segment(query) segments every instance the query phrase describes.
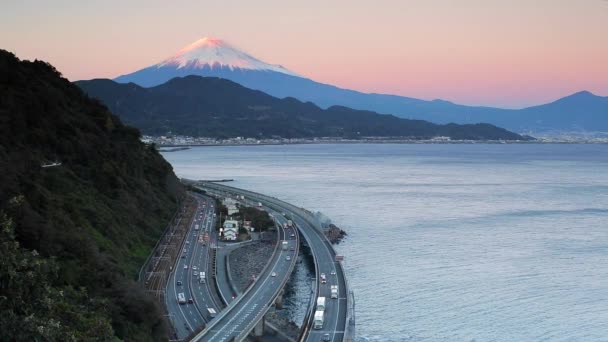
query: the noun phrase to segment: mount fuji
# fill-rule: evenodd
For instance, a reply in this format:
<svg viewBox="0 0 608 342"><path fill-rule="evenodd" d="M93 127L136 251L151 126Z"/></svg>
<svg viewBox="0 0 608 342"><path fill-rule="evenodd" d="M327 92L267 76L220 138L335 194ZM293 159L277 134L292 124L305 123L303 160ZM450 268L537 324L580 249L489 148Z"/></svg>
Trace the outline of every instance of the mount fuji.
<svg viewBox="0 0 608 342"><path fill-rule="evenodd" d="M310 101L323 108L328 108L335 105L396 115L401 118L425 120L441 124L452 123L464 124L486 122L518 132L534 132L556 130L597 130L608 131L608 97L597 96L587 92L578 93L549 104L517 110L483 107L465 106L441 100L428 101L401 96L359 92L313 81L283 67L264 62L219 39L204 37L182 49L172 56L156 64L130 74L119 76L114 81L121 83L134 83L144 87L153 87L164 83L174 78L192 75L217 77L230 80L252 89L259 90L278 98L294 97L302 101Z"/></svg>

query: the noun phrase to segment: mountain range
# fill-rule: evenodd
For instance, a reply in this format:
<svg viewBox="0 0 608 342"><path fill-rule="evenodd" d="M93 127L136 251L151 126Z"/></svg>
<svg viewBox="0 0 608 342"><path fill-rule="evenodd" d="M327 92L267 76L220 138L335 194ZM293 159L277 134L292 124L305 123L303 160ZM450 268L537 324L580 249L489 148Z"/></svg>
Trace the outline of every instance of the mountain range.
<svg viewBox="0 0 608 342"><path fill-rule="evenodd" d="M266 63L221 40L205 37L191 44L169 57L156 64L128 74L117 77L115 81L121 83L134 83L144 87L158 86L176 77L194 75L218 77L234 81L248 88L259 90L279 98L293 97L305 102L311 102L323 108L328 108L335 105L392 114L403 118L425 120L437 123L474 123L485 122L519 132L531 132L557 130L601 130L608 131L608 97L597 96L586 91L573 94L551 103L522 109L507 109L461 105L442 100L427 101L403 96L359 92L313 81L283 67Z"/></svg>
<svg viewBox="0 0 608 342"><path fill-rule="evenodd" d="M311 102L303 102L291 97L280 99L258 90L252 90L229 80L213 77L188 76L175 78L158 86L145 88L133 83L123 84L106 79L75 82L88 95L99 99L124 121L142 130L145 134L154 135L174 134L222 138L236 137L267 138L277 138L344 137L349 138L376 137L405 137L413 139L427 139L443 136L456 140L525 140L530 139L489 124L469 124L465 125L451 124L440 125L421 120L410 120L363 110L356 110L341 106L334 106L324 109Z"/></svg>

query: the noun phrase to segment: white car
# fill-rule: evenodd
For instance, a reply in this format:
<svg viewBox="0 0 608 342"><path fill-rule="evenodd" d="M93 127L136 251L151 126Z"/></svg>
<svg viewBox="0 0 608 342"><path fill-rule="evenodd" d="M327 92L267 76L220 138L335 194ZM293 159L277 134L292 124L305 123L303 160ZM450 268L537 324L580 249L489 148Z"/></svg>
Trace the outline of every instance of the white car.
<svg viewBox="0 0 608 342"><path fill-rule="evenodd" d="M286 256L286 260L288 261L291 260L291 256Z"/></svg>
<svg viewBox="0 0 608 342"><path fill-rule="evenodd" d="M272 277L276 277L277 275L277 273L276 272L272 272L271 275Z"/></svg>
<svg viewBox="0 0 608 342"><path fill-rule="evenodd" d="M194 271L193 274L193 276L198 276L198 272L196 271Z"/></svg>
<svg viewBox="0 0 608 342"><path fill-rule="evenodd" d="M192 267L193 270L197 270L197 266L195 265L193 266Z"/></svg>
<svg viewBox="0 0 608 342"><path fill-rule="evenodd" d="M188 269L188 265L184 265L184 269Z"/></svg>
<svg viewBox="0 0 608 342"><path fill-rule="evenodd" d="M335 270L333 270L329 273L332 275L336 275L336 274Z"/></svg>

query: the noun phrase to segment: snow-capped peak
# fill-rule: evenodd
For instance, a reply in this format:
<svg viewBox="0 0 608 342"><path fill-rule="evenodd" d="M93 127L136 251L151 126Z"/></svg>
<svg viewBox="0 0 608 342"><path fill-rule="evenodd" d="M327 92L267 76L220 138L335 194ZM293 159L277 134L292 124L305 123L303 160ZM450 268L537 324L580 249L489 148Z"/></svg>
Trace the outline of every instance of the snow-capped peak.
<svg viewBox="0 0 608 342"><path fill-rule="evenodd" d="M219 39L207 37L203 37L180 50L173 56L157 64L157 67L175 66L179 69L188 67L197 69L210 68L230 68L231 70L240 69L267 71L273 71L296 76L296 74L279 65L274 65L263 62Z"/></svg>

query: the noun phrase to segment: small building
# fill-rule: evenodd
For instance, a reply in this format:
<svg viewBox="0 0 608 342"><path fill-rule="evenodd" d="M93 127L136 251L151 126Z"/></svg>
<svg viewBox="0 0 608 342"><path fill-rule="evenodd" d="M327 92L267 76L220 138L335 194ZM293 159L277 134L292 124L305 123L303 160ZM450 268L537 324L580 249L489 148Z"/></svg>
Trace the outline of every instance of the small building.
<svg viewBox="0 0 608 342"><path fill-rule="evenodd" d="M243 228L247 229L248 232L253 232L255 230L251 225L251 221L243 221Z"/></svg>
<svg viewBox="0 0 608 342"><path fill-rule="evenodd" d="M224 240L232 241L237 240L239 227L238 226L238 221L228 219L224 221L224 223L223 228L222 228Z"/></svg>
<svg viewBox="0 0 608 342"><path fill-rule="evenodd" d="M238 213L239 211L239 210L235 204L230 204L226 206L227 208L227 213L228 215L232 215Z"/></svg>
<svg viewBox="0 0 608 342"><path fill-rule="evenodd" d="M234 199L230 198L224 198L222 201L222 203L225 207L226 205L228 215L232 215L238 213L239 209L238 208L238 201Z"/></svg>

